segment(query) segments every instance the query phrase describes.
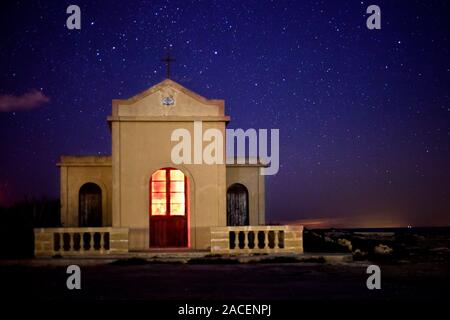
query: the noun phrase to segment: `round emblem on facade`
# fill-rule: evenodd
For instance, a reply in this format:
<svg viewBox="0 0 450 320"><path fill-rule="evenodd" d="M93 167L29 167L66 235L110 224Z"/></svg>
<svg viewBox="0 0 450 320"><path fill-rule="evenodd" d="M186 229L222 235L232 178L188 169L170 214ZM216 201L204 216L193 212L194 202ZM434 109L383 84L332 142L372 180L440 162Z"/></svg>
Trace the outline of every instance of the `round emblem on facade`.
<svg viewBox="0 0 450 320"><path fill-rule="evenodd" d="M173 97L169 96L162 98L162 104L166 106L169 106L174 105L175 100L174 99Z"/></svg>

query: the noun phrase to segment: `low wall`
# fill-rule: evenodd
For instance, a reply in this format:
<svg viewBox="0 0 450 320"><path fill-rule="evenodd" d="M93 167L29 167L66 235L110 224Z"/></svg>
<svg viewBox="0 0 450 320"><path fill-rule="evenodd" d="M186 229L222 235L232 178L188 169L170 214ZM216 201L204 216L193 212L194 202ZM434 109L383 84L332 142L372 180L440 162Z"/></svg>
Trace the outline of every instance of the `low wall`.
<svg viewBox="0 0 450 320"><path fill-rule="evenodd" d="M215 227L211 228L211 253L227 254L250 253L303 253L303 226L236 226L234 227Z"/></svg>
<svg viewBox="0 0 450 320"><path fill-rule="evenodd" d="M34 250L35 256L50 256L59 255L63 256L74 255L92 255L119 254L128 252L128 228L100 227L98 228L44 228L34 229Z"/></svg>

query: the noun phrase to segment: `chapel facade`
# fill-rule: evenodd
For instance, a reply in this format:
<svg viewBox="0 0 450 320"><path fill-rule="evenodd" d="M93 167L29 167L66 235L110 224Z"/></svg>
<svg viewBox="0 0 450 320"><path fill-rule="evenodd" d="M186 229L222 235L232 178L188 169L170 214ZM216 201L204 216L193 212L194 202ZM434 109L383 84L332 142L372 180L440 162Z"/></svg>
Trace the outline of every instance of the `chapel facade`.
<svg viewBox="0 0 450 320"><path fill-rule="evenodd" d="M171 158L172 148L176 143L171 140L171 133L178 128L186 129L195 137L195 123L201 121L203 132L211 128L217 129L225 136L226 127L231 118L225 114L224 101L205 98L189 90L172 80L167 79L135 96L124 100L112 100L112 114L107 118L112 138L112 156L62 156L59 163L60 173L61 225L65 228L89 228L110 227L128 230L128 250L147 250L153 248L180 248L206 250L211 248L211 228L231 226L260 226L265 224L265 194L264 175L260 175L261 163L251 164L247 161L242 164L174 164ZM227 151L224 140L223 155Z"/></svg>

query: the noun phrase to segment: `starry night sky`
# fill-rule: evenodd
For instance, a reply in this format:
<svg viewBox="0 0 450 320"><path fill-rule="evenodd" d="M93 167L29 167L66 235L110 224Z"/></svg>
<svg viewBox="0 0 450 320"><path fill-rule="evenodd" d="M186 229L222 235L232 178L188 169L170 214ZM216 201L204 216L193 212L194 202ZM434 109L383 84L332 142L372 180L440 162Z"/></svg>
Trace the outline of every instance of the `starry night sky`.
<svg viewBox="0 0 450 320"><path fill-rule="evenodd" d="M207 98L225 99L226 113L231 116L230 128L280 128L280 169L279 174L267 178L267 212L269 221L346 217L370 226L395 225L450 225L450 1L231 1L4 1L0 6L0 110L0 198L0 205L9 205L26 197L58 197L60 176L55 165L61 155L110 154L111 140L106 120L111 111L111 100L130 97L165 79L165 68L160 59L168 48L177 61L173 66L172 79ZM381 7L382 30L366 29L366 9L372 3ZM81 30L68 30L66 9L71 3L81 6ZM4 106L12 95L37 98L25 108Z"/></svg>

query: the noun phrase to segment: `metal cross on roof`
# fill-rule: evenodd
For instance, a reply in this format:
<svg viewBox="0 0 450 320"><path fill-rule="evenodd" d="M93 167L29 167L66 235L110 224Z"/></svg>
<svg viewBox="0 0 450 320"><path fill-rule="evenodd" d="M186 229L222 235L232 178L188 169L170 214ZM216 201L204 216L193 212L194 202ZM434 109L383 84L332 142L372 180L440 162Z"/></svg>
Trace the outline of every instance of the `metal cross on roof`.
<svg viewBox="0 0 450 320"><path fill-rule="evenodd" d="M168 52L166 56L162 59L163 63L164 61L166 65L166 78L169 79L170 77L170 64L176 60L172 58L169 52Z"/></svg>

